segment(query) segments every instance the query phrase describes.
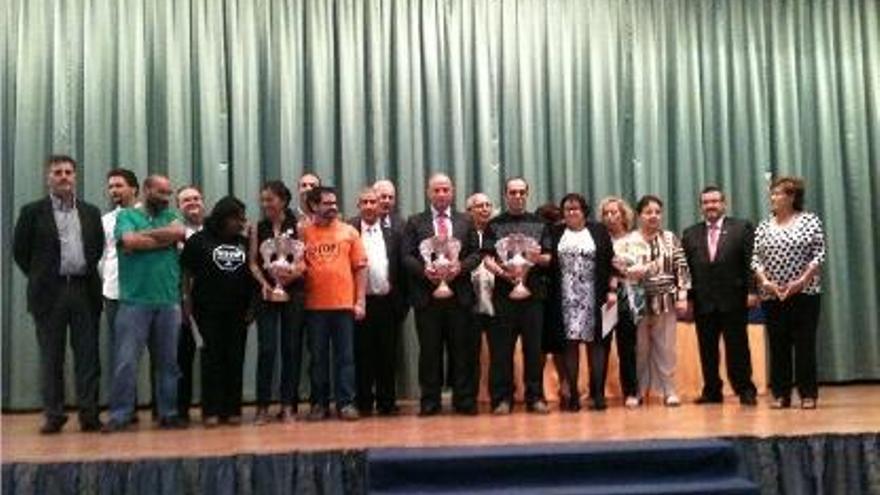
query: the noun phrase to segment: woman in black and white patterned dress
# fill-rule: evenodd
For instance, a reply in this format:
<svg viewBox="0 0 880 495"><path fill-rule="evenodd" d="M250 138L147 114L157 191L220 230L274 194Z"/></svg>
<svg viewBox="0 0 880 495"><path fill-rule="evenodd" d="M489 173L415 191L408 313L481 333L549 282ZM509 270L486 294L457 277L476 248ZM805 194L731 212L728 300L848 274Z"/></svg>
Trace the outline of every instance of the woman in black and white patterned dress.
<svg viewBox="0 0 880 495"><path fill-rule="evenodd" d="M762 294L770 351L770 387L774 398L771 408L787 408L791 405L792 377L792 351L794 354L795 381L803 409L815 409L818 395L816 375L816 335L820 306L820 269L825 259L825 244L822 223L815 214L804 211L804 185L801 178L783 177L772 182L770 189L770 203L772 215L756 228L752 266Z"/></svg>
<svg viewBox="0 0 880 495"><path fill-rule="evenodd" d="M607 301L613 305L616 301L616 287L612 287L612 267L613 249L611 239L603 224L587 221L589 210L583 195L569 192L561 202L564 224L553 227L551 232L553 248L550 267L553 272L552 280L558 283L555 300L550 302L558 314L557 321L561 321L565 335L565 360L569 393L568 403L561 406L562 410L575 411L580 409L578 387L580 343L587 343L590 396L592 400L591 409L604 410L606 406L604 393L608 338L602 338L601 306Z"/></svg>

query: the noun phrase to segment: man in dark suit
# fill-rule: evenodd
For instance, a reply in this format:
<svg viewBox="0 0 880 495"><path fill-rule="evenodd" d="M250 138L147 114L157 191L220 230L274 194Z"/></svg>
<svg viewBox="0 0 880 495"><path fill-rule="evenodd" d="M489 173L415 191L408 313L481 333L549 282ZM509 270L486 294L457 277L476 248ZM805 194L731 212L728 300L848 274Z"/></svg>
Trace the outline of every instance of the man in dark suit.
<svg viewBox="0 0 880 495"><path fill-rule="evenodd" d="M415 311L417 331L420 345L419 366L419 379L421 390L421 416L437 415L441 409L441 388L443 381L443 355L444 341L453 363L453 408L460 414L476 414L476 357L473 351L476 345L476 336L469 322L474 298L470 275L479 262L476 234L467 216L452 209L454 190L452 180L444 174L434 174L428 181L427 193L430 205L426 211L411 216L405 226L401 252L405 269L409 276L408 292ZM435 236L456 238L462 245L458 260L453 262L445 275L425 263L419 249L422 241ZM444 279L452 290L452 297L436 298L433 292ZM444 339L444 330L448 336Z"/></svg>
<svg viewBox="0 0 880 495"><path fill-rule="evenodd" d="M356 403L362 417L372 415L375 408L379 415L387 416L397 413L395 382L396 374L397 353L400 337L400 315L406 313L407 305L400 284L400 236L394 229L382 225L378 195L374 189L368 188L361 191L358 201L359 214L348 222L359 231L367 256L366 314L364 318L356 323L354 346L356 377Z"/></svg>
<svg viewBox="0 0 880 495"><path fill-rule="evenodd" d="M704 221L685 229L682 242L692 277L691 298L696 322L704 386L698 404L722 403L722 382L719 376L719 337L724 337L728 379L743 405L756 405L756 389L751 378L751 363L747 330L748 307L756 304L757 298L750 291L753 285L750 267L754 230L748 221L727 217L724 193L717 187L708 185L701 193L700 198Z"/></svg>
<svg viewBox="0 0 880 495"><path fill-rule="evenodd" d="M373 185L373 189L376 193L378 197L379 213L383 227L387 227L396 231L398 235L402 235L405 224L405 220L398 212L396 206L396 188L392 181L386 179L382 179L376 181Z"/></svg>
<svg viewBox="0 0 880 495"><path fill-rule="evenodd" d="M59 433L67 420L64 410L64 367L66 332L70 326L70 339L73 352L80 426L83 431L99 431L102 426L99 419L98 396L100 367L98 336L99 319L102 307L102 286L97 267L103 252L104 237L100 209L76 198L76 161L69 156L55 155L47 160L46 167L49 196L22 207L14 232L14 260L28 278L27 296L28 308L34 319L40 353L40 376L45 422L40 431L44 434Z"/></svg>

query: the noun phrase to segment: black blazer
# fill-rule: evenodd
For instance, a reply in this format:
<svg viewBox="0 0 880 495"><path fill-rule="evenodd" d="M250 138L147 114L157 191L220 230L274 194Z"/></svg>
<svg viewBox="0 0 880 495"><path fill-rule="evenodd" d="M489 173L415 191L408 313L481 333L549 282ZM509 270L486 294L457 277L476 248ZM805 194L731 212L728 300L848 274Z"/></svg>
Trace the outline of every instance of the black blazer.
<svg viewBox="0 0 880 495"><path fill-rule="evenodd" d="M429 209L423 212L412 215L405 225L401 249L403 269L408 273L408 287L409 299L414 308L424 308L432 302L432 293L436 287L424 274L424 263L419 250L420 241L434 236L433 212ZM452 236L461 242L461 251L459 257L461 264L461 272L449 285L460 305L470 308L475 301L470 275L480 262L478 236L467 216L459 212L452 211L451 216L453 227Z"/></svg>
<svg viewBox="0 0 880 495"><path fill-rule="evenodd" d="M404 286L402 282L405 278L401 268L401 237L396 229L382 226L382 231L389 263L389 278L391 289L388 295L392 298L398 318L405 316L408 306L406 299ZM356 216L349 219L348 223L361 233L361 216Z"/></svg>
<svg viewBox="0 0 880 495"><path fill-rule="evenodd" d="M596 251L594 281L594 295L596 299L594 305L596 321L601 323L601 306L605 304L609 290L610 279L614 272L612 261L614 254L612 240L605 226L600 223L588 221L585 226L590 233L596 246ZM558 258L558 245L566 229L564 224L550 226L552 243L551 260L548 268L549 278L547 309L551 321L562 323L562 301L560 284L561 276L561 269Z"/></svg>
<svg viewBox="0 0 880 495"><path fill-rule="evenodd" d="M682 237L682 246L685 252L692 279L692 288L688 296L694 300L696 314L705 314L715 310L724 311L745 310L749 291L753 284L750 263L753 249L754 229L749 221L733 218L725 217L721 226L715 261L709 261L708 242L708 229L705 222L698 223L685 230Z"/></svg>
<svg viewBox="0 0 880 495"><path fill-rule="evenodd" d="M28 278L27 291L28 311L35 315L45 314L51 309L57 297L59 287L60 247L59 235L55 221L51 199L47 197L23 206L14 230L14 258L16 263ZM100 313L102 306L102 288L97 266L102 255L105 241L100 210L91 204L77 200L76 207L80 220L86 266L86 272L89 300L96 315Z"/></svg>

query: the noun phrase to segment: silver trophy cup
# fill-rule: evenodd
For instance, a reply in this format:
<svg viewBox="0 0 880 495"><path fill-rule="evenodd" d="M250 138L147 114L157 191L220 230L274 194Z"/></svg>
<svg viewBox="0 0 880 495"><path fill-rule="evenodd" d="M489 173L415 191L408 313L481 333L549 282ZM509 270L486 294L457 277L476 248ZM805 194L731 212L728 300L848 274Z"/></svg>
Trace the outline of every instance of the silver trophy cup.
<svg viewBox="0 0 880 495"><path fill-rule="evenodd" d="M433 293L433 297L440 299L445 299L450 297L454 294L447 282L450 268L458 259L461 248L461 244L457 239L450 237L446 237L434 236L423 240L420 244L419 250L426 266L433 268L440 275L441 281Z"/></svg>
<svg viewBox="0 0 880 495"><path fill-rule="evenodd" d="M495 247L502 265L517 281L509 295L510 299L517 300L525 299L531 296L531 291L525 286L524 282L528 274L529 269L534 265L528 258L528 253L540 252L540 246L536 240L524 234L516 233L507 236L497 241Z"/></svg>
<svg viewBox="0 0 880 495"><path fill-rule="evenodd" d="M279 281L279 272L287 270L302 261L304 253L304 244L291 236L287 231L279 235L264 241L259 248L263 261L263 267L273 279L275 286L267 297L267 301L278 302L285 302L291 300L289 295Z"/></svg>

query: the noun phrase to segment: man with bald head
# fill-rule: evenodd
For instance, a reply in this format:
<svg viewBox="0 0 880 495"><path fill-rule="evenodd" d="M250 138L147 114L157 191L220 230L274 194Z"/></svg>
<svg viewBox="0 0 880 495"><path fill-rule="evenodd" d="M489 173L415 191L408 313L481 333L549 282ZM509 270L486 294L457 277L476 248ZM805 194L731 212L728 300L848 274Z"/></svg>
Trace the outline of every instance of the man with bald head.
<svg viewBox="0 0 880 495"><path fill-rule="evenodd" d="M181 323L180 300L180 272L177 244L185 239L186 230L178 213L169 207L173 192L170 180L166 176L152 175L143 182L143 201L138 206L126 209L118 214L115 230L118 248L120 302L116 320L116 357L110 394L110 419L103 429L107 433L124 430L130 424L134 410L136 373L140 356L147 343L151 343L151 352L155 353L156 396L160 428L177 428L183 425L178 415L177 394L179 371L177 359L178 337Z"/></svg>
<svg viewBox="0 0 880 495"><path fill-rule="evenodd" d="M420 347L419 354L419 379L421 391L420 416L432 416L441 412L441 388L443 381L443 351L445 346L453 364L453 408L459 414L476 414L475 348L477 339L469 323L474 298L470 275L479 262L476 234L467 216L453 209L454 188L450 177L440 173L430 176L427 187L429 206L424 212L411 216L406 223L401 250L405 269L411 279L407 289L414 309ZM425 263L419 249L422 241L436 236L454 238L462 244L458 260L454 261L445 276ZM444 279L454 293L448 298L435 298L434 291Z"/></svg>
<svg viewBox="0 0 880 495"><path fill-rule="evenodd" d="M308 192L317 187L321 186L321 179L316 173L308 172L304 172L297 181L297 186L299 202L296 214L298 221L298 229L302 229L311 224L312 218L307 199Z"/></svg>

